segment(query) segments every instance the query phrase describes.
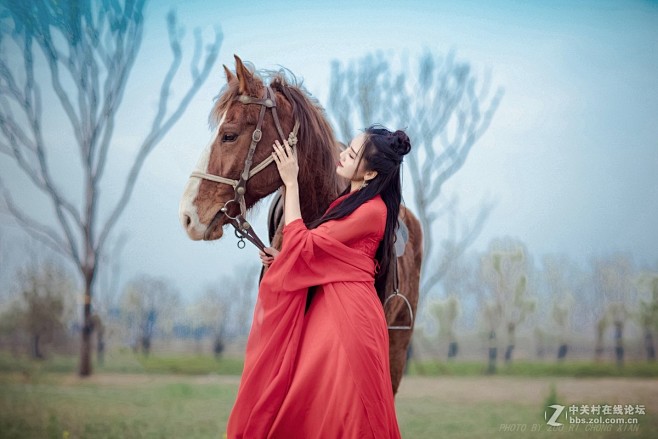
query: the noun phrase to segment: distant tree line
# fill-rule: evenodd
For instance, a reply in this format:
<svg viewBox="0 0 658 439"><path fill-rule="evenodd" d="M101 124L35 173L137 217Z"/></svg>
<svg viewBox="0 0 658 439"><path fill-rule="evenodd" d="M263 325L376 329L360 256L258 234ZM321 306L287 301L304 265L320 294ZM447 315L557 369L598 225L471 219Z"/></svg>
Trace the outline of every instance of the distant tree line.
<svg viewBox="0 0 658 439"><path fill-rule="evenodd" d="M576 339L590 334L591 359L595 361L613 360L620 366L624 365L628 343L641 343L646 361L655 361L655 337L658 330L658 270L637 267L630 255L621 253L593 258L588 268L584 268L564 256L545 256L536 263L525 245L519 240L507 238L492 241L485 252L467 254L458 259L446 273L442 283L443 294L428 298L428 314L439 332L430 342L438 344L449 360L459 359L462 347L460 340L467 333L480 333L487 349L483 359L489 372L496 373L498 362L512 363L519 335L532 339L535 350L532 358L542 361L563 361L570 356ZM185 299L170 279L142 274L128 280L115 298L93 314L96 349L101 364L106 346L110 349L128 348L139 354L150 355L154 349L167 350L174 342L186 351L220 357L228 345L234 344L239 354L249 332L256 293L258 265L254 263L243 276L225 275L205 287L201 293ZM79 332L80 323L72 297L83 297L70 272L51 260L36 258L14 273L10 299L0 310L0 348L42 359L53 353L72 353L74 335ZM632 325L642 340L631 339L628 330ZM613 351L613 357L604 357L605 345ZM546 355L549 350L556 353L552 359Z"/></svg>
<svg viewBox="0 0 658 439"><path fill-rule="evenodd" d="M459 321L478 322L470 328L479 331L488 341L487 359L489 372L495 372L498 359L508 364L512 362L518 333L533 334L536 358L546 360L547 344L552 343L556 348L555 362L565 360L574 346L576 335L593 334L591 357L597 361L604 361L604 345L612 346L614 353L614 360L620 367L624 364L627 343L634 341L626 335L631 325L641 334L644 356L647 361L655 361L655 335L658 330L658 269L638 268L629 254L619 253L592 258L588 268L583 268L565 256L550 255L542 258L539 265L535 264L526 246L519 240L506 238L492 241L486 252L462 257L451 266L443 280L443 295L431 302L429 308L431 318L438 327L438 342L448 349L447 358L452 359L458 356ZM464 313L465 303L470 304Z"/></svg>

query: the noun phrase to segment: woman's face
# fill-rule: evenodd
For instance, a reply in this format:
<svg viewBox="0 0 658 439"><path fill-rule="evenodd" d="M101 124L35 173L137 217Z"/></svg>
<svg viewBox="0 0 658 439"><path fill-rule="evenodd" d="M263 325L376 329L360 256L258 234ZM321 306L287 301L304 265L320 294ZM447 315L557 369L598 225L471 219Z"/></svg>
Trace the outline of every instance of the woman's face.
<svg viewBox="0 0 658 439"><path fill-rule="evenodd" d="M340 160L337 164L336 173L340 176L353 181L359 181L363 179L363 174L364 162L360 159L363 152L364 143L366 138L366 133L361 133L355 137L354 137L346 149L341 152L340 156ZM361 160L361 163L358 170L357 167Z"/></svg>

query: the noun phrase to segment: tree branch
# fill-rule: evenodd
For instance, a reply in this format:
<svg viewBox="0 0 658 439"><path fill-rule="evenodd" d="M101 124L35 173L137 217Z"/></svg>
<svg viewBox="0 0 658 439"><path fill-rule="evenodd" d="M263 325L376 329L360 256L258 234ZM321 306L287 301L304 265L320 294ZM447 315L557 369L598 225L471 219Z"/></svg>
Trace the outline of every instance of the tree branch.
<svg viewBox="0 0 658 439"><path fill-rule="evenodd" d="M217 57L223 36L220 30L216 29L214 43L208 47L205 62L200 74L193 82L173 113L161 124L156 125L155 120L151 131L144 141L131 168L121 196L107 220L98 240L97 249L101 249L115 223L123 211L131 194L144 161L153 148L181 116L189 103L209 74L212 67ZM168 74L161 89L160 104L156 119L162 120L169 95ZM176 24L170 21L170 36L176 36L171 31L171 26ZM176 45L172 42L172 51Z"/></svg>
<svg viewBox="0 0 658 439"><path fill-rule="evenodd" d="M474 145L487 128L498 105L501 94L491 100L485 113L481 114L480 107L486 105L486 93L491 85L488 77L478 94L474 93L476 81L468 63L456 63L453 51L441 59L427 51L418 61L415 79L410 77L410 69L403 66L400 74L394 74L387 59L380 54L366 56L344 68L337 62L332 63L329 105L343 135L348 137L352 132L352 120L359 119L365 127L375 121L385 123L395 122L398 128L406 128L414 146L406 161L411 172L416 213L424 231L423 245L425 258L421 275L421 299L442 278L452 260L462 254L480 232L490 208L486 204L471 226L464 225L460 236L454 240L456 244L437 253L432 236L434 223L450 209L436 209L435 203L441 195L442 185L462 167ZM432 261L438 257L439 266Z"/></svg>
<svg viewBox="0 0 658 439"><path fill-rule="evenodd" d="M141 16L137 16L128 22L131 26L126 31L127 37L122 39L117 38L115 55L108 67L108 73L104 86L104 102L102 114L105 115L105 119L99 118L96 130L104 132L99 147L99 153L94 165L92 173L94 181L99 181L102 177L106 162L110 143L113 134L116 111L122 100L129 73L133 66L142 40L143 24Z"/></svg>
<svg viewBox="0 0 658 439"><path fill-rule="evenodd" d="M10 105L3 100L0 112L0 130L9 143L12 151L11 155L19 166L35 185L43 192L52 195L56 209L64 209L73 219L77 225L81 228L81 221L77 211L73 205L63 197L61 193L57 190L51 181L45 159L40 131L39 121L41 109L39 94L34 78L32 61L26 58L25 64L26 72L26 79L25 94L20 93L12 74L8 69L0 68L0 74L12 91L11 95L20 107L25 111L34 139L30 138L14 119ZM38 171L33 168L23 153L23 148L35 154L40 167ZM68 223L64 226L68 229Z"/></svg>
<svg viewBox="0 0 658 439"><path fill-rule="evenodd" d="M15 219L17 224L27 233L34 238L47 245L54 250L68 258L76 259L70 249L62 239L57 234L54 229L40 223L25 214L15 203L0 178L0 190L9 214Z"/></svg>

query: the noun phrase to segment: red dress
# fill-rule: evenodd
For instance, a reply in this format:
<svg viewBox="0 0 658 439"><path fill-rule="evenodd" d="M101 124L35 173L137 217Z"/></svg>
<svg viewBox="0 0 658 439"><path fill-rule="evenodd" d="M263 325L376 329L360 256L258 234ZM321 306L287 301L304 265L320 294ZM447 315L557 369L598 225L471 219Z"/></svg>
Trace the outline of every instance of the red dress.
<svg viewBox="0 0 658 439"><path fill-rule="evenodd" d="M388 334L383 308L374 288L375 253L385 230L386 206L379 195L355 209L351 215L339 220L329 221L310 231L299 218L284 227L283 248L262 279L246 349L244 370L236 401L228 421L228 438L258 439L263 438L307 439L314 438L400 438L389 371ZM304 313L308 287L319 285L308 312ZM330 208L344 199L348 194L334 201Z"/></svg>

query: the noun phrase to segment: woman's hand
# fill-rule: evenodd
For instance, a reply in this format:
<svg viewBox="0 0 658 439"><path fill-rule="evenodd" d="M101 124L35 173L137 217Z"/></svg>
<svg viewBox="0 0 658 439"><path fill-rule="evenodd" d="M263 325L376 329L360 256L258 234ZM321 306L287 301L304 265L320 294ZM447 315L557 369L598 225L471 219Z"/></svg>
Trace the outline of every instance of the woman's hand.
<svg viewBox="0 0 658 439"><path fill-rule="evenodd" d="M267 267L269 267L272 262L273 262L275 257L280 253L279 251L271 247L266 247L264 253L261 249L259 252L260 257L263 265Z"/></svg>
<svg viewBox="0 0 658 439"><path fill-rule="evenodd" d="M282 146L277 139L273 146L274 152L272 153L282 180L285 186L289 187L297 184L297 180L299 169L296 150L293 152L286 139Z"/></svg>

